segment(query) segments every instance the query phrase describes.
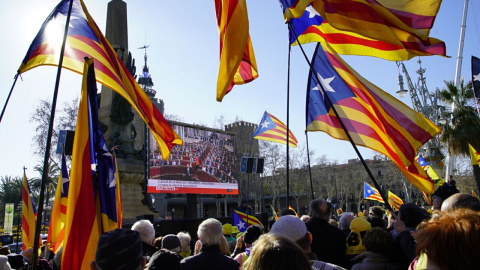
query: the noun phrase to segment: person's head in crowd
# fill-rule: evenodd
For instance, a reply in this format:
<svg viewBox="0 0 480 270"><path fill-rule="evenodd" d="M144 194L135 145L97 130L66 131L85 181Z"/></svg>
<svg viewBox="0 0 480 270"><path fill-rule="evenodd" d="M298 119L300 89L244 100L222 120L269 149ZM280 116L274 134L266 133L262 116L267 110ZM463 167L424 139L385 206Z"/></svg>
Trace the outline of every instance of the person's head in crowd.
<svg viewBox="0 0 480 270"><path fill-rule="evenodd" d="M385 229L387 228L387 224L386 223L383 219L378 217L379 216L373 215L371 215L367 217L367 221L370 223L372 228L376 227Z"/></svg>
<svg viewBox="0 0 480 270"><path fill-rule="evenodd" d="M225 237L225 236L222 235L221 241L219 245L220 247L220 252L225 255L227 256L231 256L231 254L227 240Z"/></svg>
<svg viewBox="0 0 480 270"><path fill-rule="evenodd" d="M432 194L433 202L433 210L441 210L441 206L443 202L444 201L451 196L457 193L459 193L459 190L455 187L457 186L447 184L443 184L435 190L436 191Z"/></svg>
<svg viewBox="0 0 480 270"><path fill-rule="evenodd" d="M24 259L28 264L32 264L33 258L33 248L28 248L30 249L26 249L26 250L21 252L21 254L24 258Z"/></svg>
<svg viewBox="0 0 480 270"><path fill-rule="evenodd" d="M43 258L39 258L38 261L38 268L36 269L47 270L53 270L52 266L49 264L47 260Z"/></svg>
<svg viewBox="0 0 480 270"><path fill-rule="evenodd" d="M419 207L423 206L422 205L421 201L419 200L415 200L415 204Z"/></svg>
<svg viewBox="0 0 480 270"><path fill-rule="evenodd" d="M184 258L185 258L191 255L191 250L190 246L191 238L190 234L187 232L178 232L177 235L181 242L180 253L178 254Z"/></svg>
<svg viewBox="0 0 480 270"><path fill-rule="evenodd" d="M377 206L372 206L374 207L370 207L368 216L370 217L372 216L376 216L382 219L383 219L384 211L381 207Z"/></svg>
<svg viewBox="0 0 480 270"><path fill-rule="evenodd" d="M366 209L362 211L363 217L368 217L369 215L369 211Z"/></svg>
<svg viewBox="0 0 480 270"><path fill-rule="evenodd" d="M232 237L236 238L237 234L240 232L237 226L232 226L232 231L231 233Z"/></svg>
<svg viewBox="0 0 480 270"><path fill-rule="evenodd" d="M197 234L202 245L203 246L219 245L221 243L223 235L223 231L222 224L217 220L213 218L211 218L204 220L199 226L197 232Z"/></svg>
<svg viewBox="0 0 480 270"><path fill-rule="evenodd" d="M310 216L308 215L303 215L299 218L304 222L307 222L310 218Z"/></svg>
<svg viewBox="0 0 480 270"><path fill-rule="evenodd" d="M248 260L244 263L243 270L290 270L294 269L303 270L310 270L311 268L310 262L299 246L290 240L286 238L274 234L265 234L260 237L254 247Z"/></svg>
<svg viewBox="0 0 480 270"><path fill-rule="evenodd" d="M245 243L246 247L248 247L252 245L260 236L262 234L262 230L261 227L254 225L252 225L247 228L244 234L243 240Z"/></svg>
<svg viewBox="0 0 480 270"><path fill-rule="evenodd" d="M149 270L161 270L165 269L172 270L180 270L180 258L175 254L174 253L164 249L160 249L160 250L154 253L151 257L146 269Z"/></svg>
<svg viewBox="0 0 480 270"><path fill-rule="evenodd" d="M392 237L389 232L384 229L376 227L378 228L373 228L365 233L363 240L366 250L372 252L383 255L384 257L390 257L393 246L393 241Z"/></svg>
<svg viewBox="0 0 480 270"><path fill-rule="evenodd" d="M268 231L270 231L273 225L276 221L273 217L272 219L269 219L268 222Z"/></svg>
<svg viewBox="0 0 480 270"><path fill-rule="evenodd" d="M7 255L11 253L9 247L7 246L3 246L1 247L0 248L0 255Z"/></svg>
<svg viewBox="0 0 480 270"><path fill-rule="evenodd" d="M152 245L155 238L155 230L152 223L148 220L144 219L138 221L134 223L131 229L134 231L137 231L140 235L142 242Z"/></svg>
<svg viewBox="0 0 480 270"><path fill-rule="evenodd" d="M295 211L289 208L282 208L279 214L280 218L281 216L290 215L296 216L296 215Z"/></svg>
<svg viewBox="0 0 480 270"><path fill-rule="evenodd" d="M343 231L348 234L350 231L350 225L351 221L356 217L351 212L347 212L343 214L342 215L339 221L339 228Z"/></svg>
<svg viewBox="0 0 480 270"><path fill-rule="evenodd" d="M398 218L403 221L406 227L415 228L424 220L430 218L427 213L423 211L420 207L413 203L405 203L400 206L398 213Z"/></svg>
<svg viewBox="0 0 480 270"><path fill-rule="evenodd" d="M232 233L232 226L233 228L232 224L227 223L222 226L222 231L223 235L228 236L230 236Z"/></svg>
<svg viewBox="0 0 480 270"><path fill-rule="evenodd" d="M8 257L5 255L0 255L0 270L11 270L11 269L10 265L8 261Z"/></svg>
<svg viewBox="0 0 480 270"><path fill-rule="evenodd" d="M179 253L181 248L181 242L178 236L173 234L167 234L169 235L165 235L162 240L162 248L170 251L175 253Z"/></svg>
<svg viewBox="0 0 480 270"><path fill-rule="evenodd" d="M8 261L12 269L25 269L23 268L27 266L27 264L24 260L24 257L20 254L16 254L12 253L8 255L7 254ZM56 268L59 269L61 268Z"/></svg>
<svg viewBox="0 0 480 270"><path fill-rule="evenodd" d="M283 216L278 219L275 223L270 231L270 234L274 234L283 237L287 238L293 242L299 245L302 250L306 253L311 252L310 245L312 238L311 232L308 232L305 223L298 218L294 216Z"/></svg>
<svg viewBox="0 0 480 270"><path fill-rule="evenodd" d="M330 214L332 210L332 204L329 202L325 200L320 199L316 199L316 200L311 201L309 209L310 209L310 213L309 214L311 218L316 218L327 221L330 219Z"/></svg>
<svg viewBox="0 0 480 270"><path fill-rule="evenodd" d="M337 212L337 216L341 216L343 213L343 212L342 208L339 208L335 211Z"/></svg>
<svg viewBox="0 0 480 270"><path fill-rule="evenodd" d="M142 241L138 232L131 230L118 228L107 232L101 235L98 241L95 255L95 259L91 264L91 270L105 270L109 269L124 270L140 270L144 268L146 263L146 260L142 253Z"/></svg>
<svg viewBox="0 0 480 270"><path fill-rule="evenodd" d="M444 201L441 207L441 211L452 211L461 208L465 208L470 209L476 211L480 211L480 202L477 198L470 194L464 193L456 193L448 198Z"/></svg>
<svg viewBox="0 0 480 270"><path fill-rule="evenodd" d="M332 218L331 217L328 221L329 224L333 226L338 227L338 224L336 220Z"/></svg>
<svg viewBox="0 0 480 270"><path fill-rule="evenodd" d="M158 236L160 237L155 238L153 244L153 245L156 249L160 249L162 248L162 244L163 236Z"/></svg>
<svg viewBox="0 0 480 270"><path fill-rule="evenodd" d="M417 256L425 252L427 256L427 269L480 269L480 245L477 243L480 238L480 212L475 211L468 209L456 209L458 210L444 212L436 211L430 220L421 223L415 235Z"/></svg>

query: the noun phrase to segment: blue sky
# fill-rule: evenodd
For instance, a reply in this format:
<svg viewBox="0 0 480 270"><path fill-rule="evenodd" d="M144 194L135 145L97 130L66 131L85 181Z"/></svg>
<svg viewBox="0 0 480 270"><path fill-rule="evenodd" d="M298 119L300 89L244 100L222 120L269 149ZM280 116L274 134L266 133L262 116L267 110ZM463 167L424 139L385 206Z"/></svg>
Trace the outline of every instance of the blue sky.
<svg viewBox="0 0 480 270"><path fill-rule="evenodd" d="M148 49L148 62L157 93L156 97L164 100L166 113L178 115L184 122L212 126L215 118L224 115L227 123L233 122L237 116L242 120L258 124L265 110L286 123L286 105L288 38L287 27L284 23L281 9L277 0L247 0L250 24L250 33L258 66L259 78L249 84L235 87L220 103L215 100L219 58L219 40L213 1L186 0L182 1L168 1L126 0L128 8L129 48L136 60L138 72L142 68L144 50L137 49L145 44L150 45ZM18 80L0 127L0 175L21 176L23 166L27 166L27 177L35 177L33 166L42 162L32 155L32 138L35 133L34 126L28 121L39 99L52 100L57 68L44 66L36 68L21 75L24 81ZM0 47L3 55L0 67L0 103L3 108L15 74L30 44L45 19L58 2L57 0L7 0L0 2L0 16L3 38ZM430 91L444 87L444 80L454 80L463 6L463 0L444 0L430 35L446 42L448 58L433 56L421 58L422 67L426 69L427 85ZM305 145L305 97L308 74L308 66L299 48L292 47L290 73L290 128L301 144ZM398 71L395 62L364 56L344 56L345 60L361 75L396 97ZM316 151L316 156L325 155L330 159L342 162L357 157L349 142L336 140L321 132L309 133L309 148ZM479 10L479 1L471 0L469 6L462 70L462 75L469 81L471 77L470 64L471 55L480 56L480 44L475 11ZM57 107L80 95L81 75L63 69ZM108 0L85 0L85 6L104 33ZM418 57L405 62L413 81L417 81ZM316 44L305 44L304 48L310 58ZM364 158L371 158L375 152L360 147ZM401 100L411 106L409 95Z"/></svg>

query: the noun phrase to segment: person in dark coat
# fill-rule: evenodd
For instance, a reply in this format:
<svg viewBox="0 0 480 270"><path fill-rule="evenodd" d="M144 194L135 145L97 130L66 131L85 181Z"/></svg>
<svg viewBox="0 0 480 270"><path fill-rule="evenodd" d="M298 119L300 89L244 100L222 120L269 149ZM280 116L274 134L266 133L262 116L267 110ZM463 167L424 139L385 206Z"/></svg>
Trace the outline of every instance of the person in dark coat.
<svg viewBox="0 0 480 270"><path fill-rule="evenodd" d="M329 224L328 221L329 220L332 207L331 203L320 199L311 201L310 206L310 212L309 214L311 218L306 223L307 229L312 235L311 249L320 261L330 263L341 266L344 264L344 259L346 251L346 245L345 234L338 228Z"/></svg>
<svg viewBox="0 0 480 270"><path fill-rule="evenodd" d="M222 254L220 251L220 245L223 235L222 224L217 220L213 218L208 218L199 225L197 232L199 239L195 246L195 255L190 257L184 258L181 262L181 270L188 270L192 269L199 270L207 269L212 270L239 270L239 264L232 258Z"/></svg>
<svg viewBox="0 0 480 270"><path fill-rule="evenodd" d="M383 228L375 227L365 233L365 235L363 239L366 250L366 252L356 256L353 260L356 264L353 265L352 270L382 270L387 269L394 270L398 270L402 269L398 263L393 261L391 257L393 242L391 235Z"/></svg>

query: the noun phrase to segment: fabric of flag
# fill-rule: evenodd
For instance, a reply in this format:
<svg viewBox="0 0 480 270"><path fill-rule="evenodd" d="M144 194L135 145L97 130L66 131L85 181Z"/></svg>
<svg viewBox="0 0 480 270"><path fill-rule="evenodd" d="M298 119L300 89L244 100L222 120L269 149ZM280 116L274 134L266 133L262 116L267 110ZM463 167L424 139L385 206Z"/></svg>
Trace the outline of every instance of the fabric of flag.
<svg viewBox="0 0 480 270"><path fill-rule="evenodd" d="M254 140L255 139L270 141L285 144L287 143L287 129L286 125L277 118L265 111L264 114L259 125L258 126L253 136ZM289 137L288 141L290 146L297 147L298 141L290 130L288 131Z"/></svg>
<svg viewBox="0 0 480 270"><path fill-rule="evenodd" d="M430 194L426 194L426 193L422 191L421 193L423 198L426 205L432 206L433 204L433 199L431 195Z"/></svg>
<svg viewBox="0 0 480 270"><path fill-rule="evenodd" d="M480 200L477 194L473 188L472 190L472 195L478 199Z"/></svg>
<svg viewBox="0 0 480 270"><path fill-rule="evenodd" d="M476 165L480 166L480 154L475 150L471 144L469 144L469 150L471 158L471 165Z"/></svg>
<svg viewBox="0 0 480 270"><path fill-rule="evenodd" d="M364 182L364 199L374 200L384 203L384 201L379 192L377 189Z"/></svg>
<svg viewBox="0 0 480 270"><path fill-rule="evenodd" d="M439 40L433 39L425 41L415 36L409 35L400 35L399 38L406 38L398 43L392 43L384 41L372 39L350 31L343 31L332 26L325 20L320 15L310 4L301 17L289 20L292 24L295 34L290 33L290 42L293 46L298 44L295 35L300 43L303 44L314 42L328 43L338 54L372 56L393 61L398 61L407 60L417 56L439 55L444 56L446 52L444 43Z"/></svg>
<svg viewBox="0 0 480 270"><path fill-rule="evenodd" d="M417 161L427 174L430 179L435 183L436 187L443 185L443 184L445 181L445 179L440 178L434 170L429 164L423 157L422 155L417 155L416 159Z"/></svg>
<svg viewBox="0 0 480 270"><path fill-rule="evenodd" d="M272 205L270 205L270 206L272 210L273 216L274 214L275 221L279 219L279 217L276 211Z"/></svg>
<svg viewBox="0 0 480 270"><path fill-rule="evenodd" d="M232 90L233 86L247 83L252 81L258 77L257 67L252 44L249 34L249 25L246 0L215 0L216 15L220 37L220 64L217 83L217 101L222 101L223 97Z"/></svg>
<svg viewBox="0 0 480 270"><path fill-rule="evenodd" d="M404 0L384 0L380 1L362 0L350 1L352 0L313 0L312 5L317 12L333 27L340 30L352 32L371 39L386 42L393 45L401 46L414 51L421 52L423 48L429 48L430 54L445 55L446 51L444 42L434 38L430 38L429 34L434 22L442 1L434 0L424 0L420 1Z"/></svg>
<svg viewBox="0 0 480 270"><path fill-rule="evenodd" d="M53 251L55 254L63 244L64 234L64 228L66 217L66 212L68 196L69 178L65 155L62 152L61 168L56 190L55 197L51 213L50 223L47 240L47 243L53 244Z"/></svg>
<svg viewBox="0 0 480 270"><path fill-rule="evenodd" d="M62 268L71 269L89 269L89 264L95 257L96 245L99 237L102 233L118 227L120 222L117 208L116 195L119 188L115 162L107 148L100 127L98 119L98 108L96 83L93 59L87 59L85 62L83 82L72 155L72 166L70 178L64 237L62 263Z"/></svg>
<svg viewBox="0 0 480 270"><path fill-rule="evenodd" d="M94 58L98 82L108 87L119 94L129 102L150 129L159 147L164 160L168 159L171 148L177 144L182 144L182 141L135 80L97 26L89 14L82 0L73 0L72 9L63 61L63 67L78 73L82 75L83 69L84 57ZM50 65L57 66L59 58L64 28L69 7L70 0L62 0L47 18L30 46L18 72L23 73L33 68L43 65Z"/></svg>
<svg viewBox="0 0 480 270"><path fill-rule="evenodd" d="M390 191L388 191L388 201L390 205L393 210L398 211L401 205L404 204L403 200L392 192Z"/></svg>
<svg viewBox="0 0 480 270"><path fill-rule="evenodd" d="M296 217L299 217L297 213L294 208L289 205L289 209L293 211L295 213Z"/></svg>
<svg viewBox="0 0 480 270"><path fill-rule="evenodd" d="M304 13L304 11L307 7L313 0L280 0L280 3L283 11L284 17L286 22L293 18L301 17Z"/></svg>
<svg viewBox="0 0 480 270"><path fill-rule="evenodd" d="M355 144L369 148L389 157L396 166L415 187L429 194L434 192L434 184L415 160L417 150L441 130L428 119L377 87L363 78L344 62L328 45L318 44L312 60L313 69L317 74L310 72L307 95L306 118L307 131L322 131L337 139L348 140L347 136L324 94L328 96ZM319 83L324 86L325 94L321 88ZM321 82L317 82L317 77Z"/></svg>
<svg viewBox="0 0 480 270"><path fill-rule="evenodd" d="M480 59L474 56L472 56L471 60L472 80L473 84L474 92L476 99L480 99Z"/></svg>
<svg viewBox="0 0 480 270"><path fill-rule="evenodd" d="M37 210L25 172L24 173L23 179L22 196L22 240L23 244L22 249L24 251L34 246L35 230L36 226Z"/></svg>
<svg viewBox="0 0 480 270"><path fill-rule="evenodd" d="M261 226L259 227L264 228L263 224L254 216L246 214L237 210L233 210L232 214L233 220L233 225L238 227L239 231L242 232L246 231L246 230L249 226L256 225ZM248 217L248 224L247 221L247 215Z"/></svg>

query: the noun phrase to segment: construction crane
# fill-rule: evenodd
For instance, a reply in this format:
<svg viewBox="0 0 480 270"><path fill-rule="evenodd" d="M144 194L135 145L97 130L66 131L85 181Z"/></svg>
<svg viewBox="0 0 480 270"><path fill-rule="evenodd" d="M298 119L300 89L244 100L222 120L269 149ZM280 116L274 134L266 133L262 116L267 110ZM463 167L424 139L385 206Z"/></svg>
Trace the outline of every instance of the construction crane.
<svg viewBox="0 0 480 270"><path fill-rule="evenodd" d="M419 65L419 69L415 72L419 75L416 83L413 83L403 62L396 62L399 70L398 80L399 90L397 93L400 97L405 97L408 91L410 94L413 109L426 117L435 124L437 125L442 122L445 110L445 106L439 104L438 89L433 93L429 92L426 83L426 77L424 76L426 69L421 67L421 60L416 61ZM426 143L419 151L419 152L432 167L442 169L436 171L443 171L444 163L443 164L444 155L442 152L442 145L437 135ZM408 90L404 89L403 77L401 73L405 75L407 82Z"/></svg>

